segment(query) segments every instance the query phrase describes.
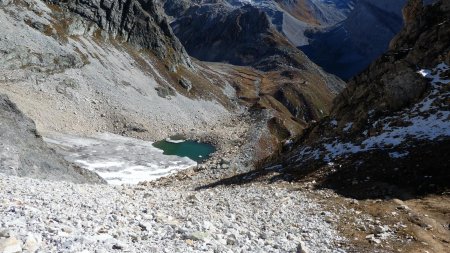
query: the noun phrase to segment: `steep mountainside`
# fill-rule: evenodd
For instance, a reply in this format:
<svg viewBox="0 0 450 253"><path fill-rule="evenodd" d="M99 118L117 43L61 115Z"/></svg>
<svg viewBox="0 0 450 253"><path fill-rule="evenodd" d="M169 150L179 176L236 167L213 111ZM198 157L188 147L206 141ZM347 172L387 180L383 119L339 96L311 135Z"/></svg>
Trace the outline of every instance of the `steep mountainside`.
<svg viewBox="0 0 450 253"><path fill-rule="evenodd" d="M106 182L96 174L72 165L65 161L63 157L58 155L46 145L37 131L33 121L21 113L15 104L10 101L5 95L0 95L0 173L15 176L24 176L55 181L63 180L78 183L102 183Z"/></svg>
<svg viewBox="0 0 450 253"><path fill-rule="evenodd" d="M299 20L312 25L329 26L333 25L341 21L345 20L348 14L353 8L356 1L354 0L336 0L332 1L316 0L276 0L280 7L288 13Z"/></svg>
<svg viewBox="0 0 450 253"><path fill-rule="evenodd" d="M335 99L333 109L329 118L322 120L303 135L293 149L284 155L282 166L284 170L295 174L317 176L322 184L344 191L352 196L374 196L403 194L394 188L401 187L411 194L448 191L450 180L448 170L450 166L449 153L450 141L450 106L449 102L450 68L450 1L440 1L436 4L423 7L422 1L414 0L409 2L403 13L406 25L402 31L392 42L389 51L349 83L347 88Z"/></svg>
<svg viewBox="0 0 450 253"><path fill-rule="evenodd" d="M300 47L315 63L321 66L327 71L347 80L363 70L379 56L387 50L389 42L400 30L403 25L401 14L401 10L406 1L404 0L385 0L381 1L359 0L347 18L334 26L322 30L306 32L310 44Z"/></svg>

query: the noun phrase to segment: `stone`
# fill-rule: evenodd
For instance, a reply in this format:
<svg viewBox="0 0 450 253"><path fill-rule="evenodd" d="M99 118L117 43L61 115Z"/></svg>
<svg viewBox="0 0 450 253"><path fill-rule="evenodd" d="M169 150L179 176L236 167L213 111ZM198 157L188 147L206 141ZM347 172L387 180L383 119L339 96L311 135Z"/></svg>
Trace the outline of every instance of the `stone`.
<svg viewBox="0 0 450 253"><path fill-rule="evenodd" d="M12 253L21 252L22 250L22 242L14 237L10 237L5 239L0 239L0 252L3 253Z"/></svg>
<svg viewBox="0 0 450 253"><path fill-rule="evenodd" d="M237 238L234 234L230 234L230 236L229 234L226 240L227 245L233 245L237 244Z"/></svg>
<svg viewBox="0 0 450 253"><path fill-rule="evenodd" d="M378 235L379 234L389 231L389 227L387 226L382 226L380 225L375 227L375 231Z"/></svg>
<svg viewBox="0 0 450 253"><path fill-rule="evenodd" d="M3 229L1 230L0 231L0 238L9 238L11 235L11 231L7 229Z"/></svg>
<svg viewBox="0 0 450 253"><path fill-rule="evenodd" d="M310 252L303 241L299 241L301 242L298 244L296 253L308 253Z"/></svg>
<svg viewBox="0 0 450 253"><path fill-rule="evenodd" d="M24 245L23 249L29 251L27 252L33 253L37 251L40 247L42 240L40 236L29 233L27 237Z"/></svg>
<svg viewBox="0 0 450 253"><path fill-rule="evenodd" d="M376 243L376 244L380 244L381 242L381 240L377 238L371 238L370 241Z"/></svg>
<svg viewBox="0 0 450 253"><path fill-rule="evenodd" d="M211 222L205 220L204 222L203 220L203 228L207 230L209 230L215 227L214 226Z"/></svg>
<svg viewBox="0 0 450 253"><path fill-rule="evenodd" d="M188 80L182 77L179 81L179 84L185 89L189 92L192 88L193 87L191 82Z"/></svg>
<svg viewBox="0 0 450 253"><path fill-rule="evenodd" d="M208 233L199 231L195 231L195 232L189 234L186 238L191 240L198 241L205 241L206 239L209 235Z"/></svg>
<svg viewBox="0 0 450 253"><path fill-rule="evenodd" d="M192 203L200 202L201 201L200 197L196 194L191 194L193 195L190 195L185 199Z"/></svg>

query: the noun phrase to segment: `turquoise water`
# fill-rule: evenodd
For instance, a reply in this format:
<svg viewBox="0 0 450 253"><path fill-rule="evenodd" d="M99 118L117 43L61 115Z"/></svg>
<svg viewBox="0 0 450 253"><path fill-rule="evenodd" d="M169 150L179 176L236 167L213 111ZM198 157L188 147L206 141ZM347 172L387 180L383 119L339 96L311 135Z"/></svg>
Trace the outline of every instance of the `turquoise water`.
<svg viewBox="0 0 450 253"><path fill-rule="evenodd" d="M200 143L195 141L187 140L179 143L175 143L164 140L153 143L153 146L162 150L163 150L165 155L174 155L182 157L187 157L197 162L200 162L209 158L210 154L214 153L216 150L214 146L206 143Z"/></svg>

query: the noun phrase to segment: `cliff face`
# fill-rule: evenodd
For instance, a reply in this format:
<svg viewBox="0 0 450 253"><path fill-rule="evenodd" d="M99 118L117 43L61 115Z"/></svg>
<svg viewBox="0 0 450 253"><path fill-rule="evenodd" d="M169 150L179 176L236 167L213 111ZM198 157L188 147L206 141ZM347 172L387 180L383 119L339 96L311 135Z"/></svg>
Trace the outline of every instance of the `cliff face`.
<svg viewBox="0 0 450 253"><path fill-rule="evenodd" d="M270 22L264 12L252 6L247 6L243 8L233 9L229 9L225 6L203 5L205 6L196 6L188 9L183 16L179 18L172 24L175 33L179 37L189 54L198 59L206 61L220 61L238 65L257 65L263 58L277 54L274 44L277 43L275 36L270 26Z"/></svg>
<svg viewBox="0 0 450 253"><path fill-rule="evenodd" d="M334 105L330 117L321 121L302 136L294 149L286 154L282 160L286 170L293 173L306 174L319 174L323 184L343 189L353 181L358 182L364 178L365 186L381 182L406 187L414 186L414 192L442 191L449 187L449 175L446 169L450 164L448 153L450 134L449 74L450 32L450 2L443 1L424 7L421 1L410 1L404 11L406 24L404 29L393 39L389 51L377 60L365 71L350 81L347 87L334 101ZM373 190L373 196L381 193ZM364 187L357 183L353 187ZM428 178L424 180L425 175L433 175Z"/></svg>
<svg viewBox="0 0 450 253"><path fill-rule="evenodd" d="M72 12L80 15L86 19L96 23L101 29L113 36L129 43L136 47L144 49L148 49L155 53L161 59L171 61L175 64L182 64L190 67L190 61L178 39L174 36L159 2L152 0L121 0L117 1L113 0L96 0L90 1L80 0L58 1L48 0L51 2L66 7Z"/></svg>

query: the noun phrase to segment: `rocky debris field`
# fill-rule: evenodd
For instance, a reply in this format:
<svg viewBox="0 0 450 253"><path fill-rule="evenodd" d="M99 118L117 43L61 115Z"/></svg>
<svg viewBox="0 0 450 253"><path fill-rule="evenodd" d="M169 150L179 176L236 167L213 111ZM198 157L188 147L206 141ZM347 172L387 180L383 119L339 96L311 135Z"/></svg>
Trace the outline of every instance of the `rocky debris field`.
<svg viewBox="0 0 450 253"><path fill-rule="evenodd" d="M321 213L322 207L310 199L303 193L261 184L231 187L219 187L196 191L182 185L147 187L143 185L129 186L85 185L62 182L50 182L0 175L0 252L111 252L281 252L344 252L339 245L344 242L330 223L326 221L327 217Z"/></svg>

